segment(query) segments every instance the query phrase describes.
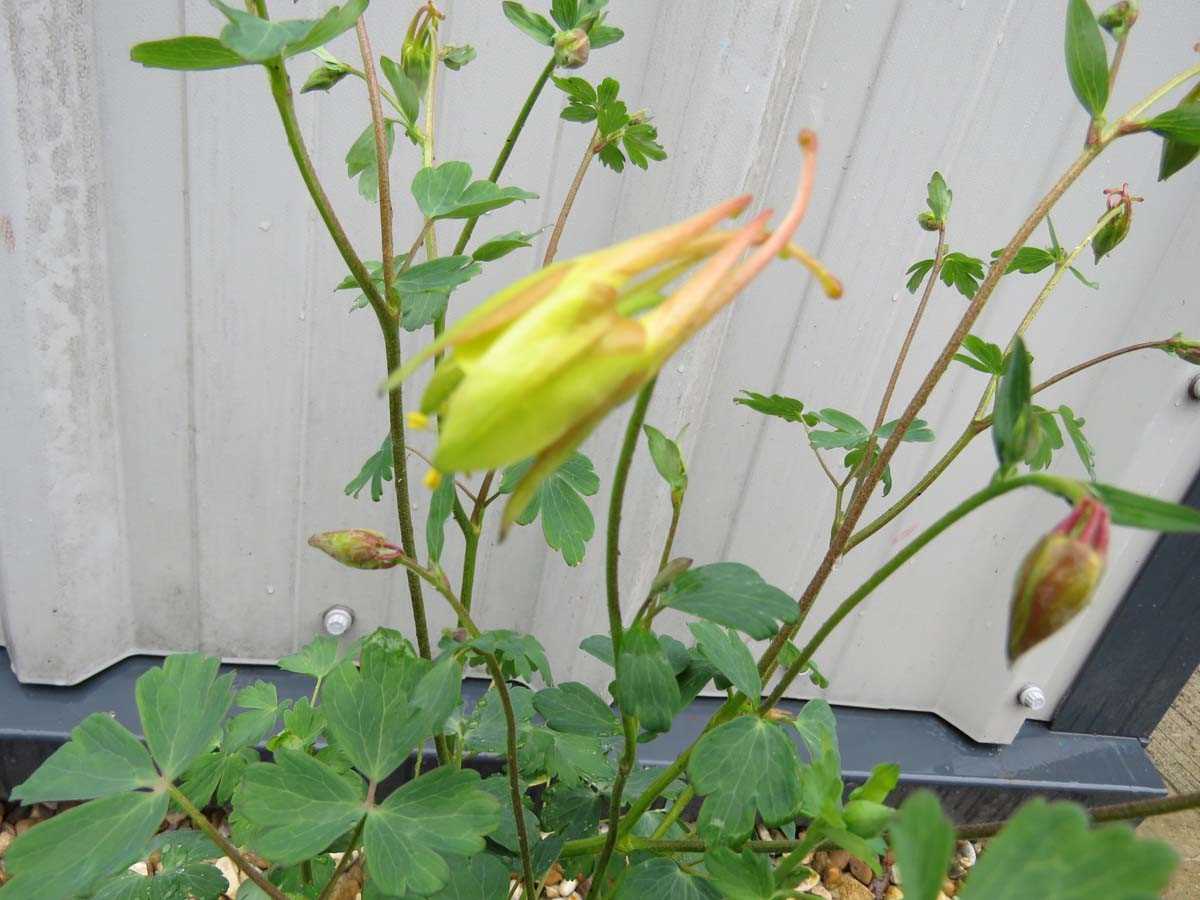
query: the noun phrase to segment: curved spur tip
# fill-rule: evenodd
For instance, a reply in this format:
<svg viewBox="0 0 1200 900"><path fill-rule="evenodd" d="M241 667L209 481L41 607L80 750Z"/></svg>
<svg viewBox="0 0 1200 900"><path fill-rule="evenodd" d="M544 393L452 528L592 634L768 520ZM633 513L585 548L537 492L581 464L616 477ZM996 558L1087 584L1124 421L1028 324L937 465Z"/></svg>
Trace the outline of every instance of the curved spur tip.
<svg viewBox="0 0 1200 900"><path fill-rule="evenodd" d="M807 152L812 153L816 152L818 145L818 139L815 131L805 128L800 131L798 138L798 142L801 148Z"/></svg>

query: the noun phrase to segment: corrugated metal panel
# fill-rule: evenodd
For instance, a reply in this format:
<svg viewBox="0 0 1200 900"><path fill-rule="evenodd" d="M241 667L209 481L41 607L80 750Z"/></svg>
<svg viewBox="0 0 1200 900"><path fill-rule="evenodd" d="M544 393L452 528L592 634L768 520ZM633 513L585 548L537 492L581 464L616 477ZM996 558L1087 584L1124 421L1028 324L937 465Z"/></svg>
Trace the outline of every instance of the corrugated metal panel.
<svg viewBox="0 0 1200 900"><path fill-rule="evenodd" d="M309 639L330 603L354 606L359 627L411 624L403 578L340 569L303 544L309 532L353 525L393 530L386 505L342 497L341 487L383 435L384 408L373 392L383 367L373 322L329 294L343 271L293 172L261 73L250 70L187 76L143 71L126 60L136 40L218 28L217 14L201 3L15 3L4 5L0 206L11 236L0 250L0 275L14 301L1 305L0 361L6 426L0 436L0 620L21 679L69 684L129 653L198 648L234 660L271 660ZM1076 151L1085 122L1062 73L1058 4L849 2L620 3L613 14L629 37L595 54L585 75L616 74L633 100L652 110L672 158L652 173L589 173L561 249L564 256L660 224L743 189L779 206L796 175L795 132L807 124L822 134L821 178L802 235L846 280L846 299L832 304L793 270L779 265L669 365L649 417L669 433L685 425L692 482L677 550L700 561L742 560L788 591L801 589L827 541L830 491L795 429L730 404L740 388L782 392L869 416L913 308L902 272L932 244L911 225L930 170L941 167L956 192L951 243L981 256L1000 243ZM1061 511L1051 500L1013 495L940 542L886 585L819 655L833 700L856 705L934 710L978 740L1008 741L1025 715L1012 698L1026 680L1041 683L1054 707L1151 544L1151 535L1119 531L1103 591L1079 623L1008 670L1001 650L1011 574L1026 547ZM1029 336L1040 374L1128 341L1200 329L1189 270L1200 214L1194 173L1155 185L1156 147L1141 137L1119 144L1084 176L1054 217L1064 240L1083 234L1101 208L1100 188L1127 180L1145 197L1132 239L1098 270L1099 294L1068 278ZM1196 469L1200 414L1183 400L1187 371L1156 353L1126 359L1057 387L1046 402L1067 402L1086 417L1104 479L1163 496L1179 495ZM481 623L530 629L547 638L558 676L604 684L606 670L574 649L582 636L604 630L599 539L576 570L547 552L536 529L518 530L498 555L488 534L477 591ZM439 154L485 169L541 63L525 37L504 23L496 7L450 2L447 41L477 45L481 60L447 79ZM559 122L553 91L538 107L504 177L544 198L490 215L479 235L551 222L587 136L585 127ZM366 257L376 256L375 213L342 175L342 155L367 119L365 97L344 86L334 97L302 97L303 126L336 205ZM890 552L991 473L991 449L982 438L925 497L840 566L816 612L829 609ZM1189 41L1200 15L1190 0L1158 3L1139 23L1114 101L1119 108L1192 59ZM652 576L667 515L665 492L645 457L633 469L624 534L623 583L630 604ZM958 366L924 411L940 442L903 449L892 467L901 491L939 455L972 411L984 378ZM913 389L962 308L947 289L936 294L899 393ZM1041 284L1035 277L1005 281L976 330L1003 341ZM536 264L531 253L501 260L455 297L459 309ZM623 423L615 416L586 445L606 483ZM377 50L395 52L402 15L384 6L370 12ZM419 163L408 145L398 146L392 179L402 188ZM396 224L401 244L420 224L406 209ZM451 621L431 597L435 628ZM603 517L607 487L591 506ZM1067 454L1056 467L1078 473Z"/></svg>

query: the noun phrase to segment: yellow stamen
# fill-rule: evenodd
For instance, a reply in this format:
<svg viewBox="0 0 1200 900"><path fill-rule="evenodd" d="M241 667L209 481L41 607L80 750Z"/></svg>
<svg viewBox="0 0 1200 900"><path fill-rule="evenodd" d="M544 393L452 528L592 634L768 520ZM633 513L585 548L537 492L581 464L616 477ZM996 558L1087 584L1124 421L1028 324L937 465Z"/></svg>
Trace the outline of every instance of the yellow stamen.
<svg viewBox="0 0 1200 900"><path fill-rule="evenodd" d="M414 430L427 430L430 425L430 421L429 416L422 412L416 410L407 412L406 420L408 427Z"/></svg>
<svg viewBox="0 0 1200 900"><path fill-rule="evenodd" d="M832 299L839 299L843 293L843 287L841 281L835 276L818 260L801 247L789 241L780 252L780 258L797 260L809 270L812 275L818 279L827 296Z"/></svg>
<svg viewBox="0 0 1200 900"><path fill-rule="evenodd" d="M424 475L423 482L426 487L431 490L436 490L441 484L443 480L443 473L434 468L430 468Z"/></svg>

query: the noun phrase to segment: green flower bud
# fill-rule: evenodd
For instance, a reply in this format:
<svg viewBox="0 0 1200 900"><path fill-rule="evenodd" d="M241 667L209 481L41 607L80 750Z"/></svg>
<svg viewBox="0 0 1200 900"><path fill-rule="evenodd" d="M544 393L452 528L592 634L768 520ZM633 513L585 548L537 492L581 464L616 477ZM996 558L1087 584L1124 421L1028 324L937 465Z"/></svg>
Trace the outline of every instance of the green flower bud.
<svg viewBox="0 0 1200 900"><path fill-rule="evenodd" d="M653 581L650 590L650 594L656 594L665 590L671 583L692 566L694 560L684 557L678 557L671 560L662 568Z"/></svg>
<svg viewBox="0 0 1200 900"><path fill-rule="evenodd" d="M1103 573L1109 539L1110 517L1108 509L1094 497L1085 494L1070 513L1053 531L1042 538L1026 557L1018 575L1011 607L1007 651L1010 664L1034 646L1057 632L1088 604Z"/></svg>
<svg viewBox="0 0 1200 900"><path fill-rule="evenodd" d="M1128 235L1132 221L1133 202L1141 202L1142 198L1130 196L1127 184L1118 189L1105 189L1104 193L1108 196L1108 209L1106 215L1119 205L1121 210L1103 226L1092 239L1092 246L1096 262L1116 248Z"/></svg>
<svg viewBox="0 0 1200 900"><path fill-rule="evenodd" d="M348 75L352 71L351 67L327 55L323 55L321 65L312 72L306 80L300 90L301 94L316 91L328 91Z"/></svg>
<svg viewBox="0 0 1200 900"><path fill-rule="evenodd" d="M588 60L590 49L590 40L587 32L582 29L577 28L567 31L557 32L554 41L555 59L558 66L569 69L577 69L585 65Z"/></svg>
<svg viewBox="0 0 1200 900"><path fill-rule="evenodd" d="M1139 5L1138 0L1119 0L1098 15L1097 20L1101 27L1110 33L1114 39L1120 40L1126 37L1129 31L1137 20L1139 12Z"/></svg>
<svg viewBox="0 0 1200 900"><path fill-rule="evenodd" d="M843 810L843 817L849 831L862 838L870 839L882 833L894 815L894 810L884 804L864 799L856 799L848 802Z"/></svg>
<svg viewBox="0 0 1200 900"><path fill-rule="evenodd" d="M1187 340L1180 334L1173 337L1167 346L1166 350L1184 361L1200 367L1200 341Z"/></svg>
<svg viewBox="0 0 1200 900"><path fill-rule="evenodd" d="M382 533L366 529L349 529L312 535L308 540L309 545L323 551L345 566L360 569L389 569L399 564L403 556L403 549L390 543Z"/></svg>
<svg viewBox="0 0 1200 900"><path fill-rule="evenodd" d="M939 231L942 225L938 217L929 211L923 211L917 215L918 224L924 230L932 232Z"/></svg>

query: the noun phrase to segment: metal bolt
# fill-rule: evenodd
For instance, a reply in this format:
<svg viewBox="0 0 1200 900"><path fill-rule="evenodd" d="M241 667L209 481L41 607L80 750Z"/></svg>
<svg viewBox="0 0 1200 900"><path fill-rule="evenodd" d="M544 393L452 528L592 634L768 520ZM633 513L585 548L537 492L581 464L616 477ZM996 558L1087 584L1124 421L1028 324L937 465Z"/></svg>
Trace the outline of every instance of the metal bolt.
<svg viewBox="0 0 1200 900"><path fill-rule="evenodd" d="M344 634L353 625L354 615L352 610L343 606L333 606L323 614L323 626L326 633L335 637Z"/></svg>
<svg viewBox="0 0 1200 900"><path fill-rule="evenodd" d="M1040 686L1031 683L1024 686L1019 692L1018 699L1021 705L1033 711L1041 710L1046 705L1046 698L1044 693Z"/></svg>
<svg viewBox="0 0 1200 900"><path fill-rule="evenodd" d="M1188 388L1188 393L1192 400L1200 401L1200 375L1196 375L1190 380Z"/></svg>

